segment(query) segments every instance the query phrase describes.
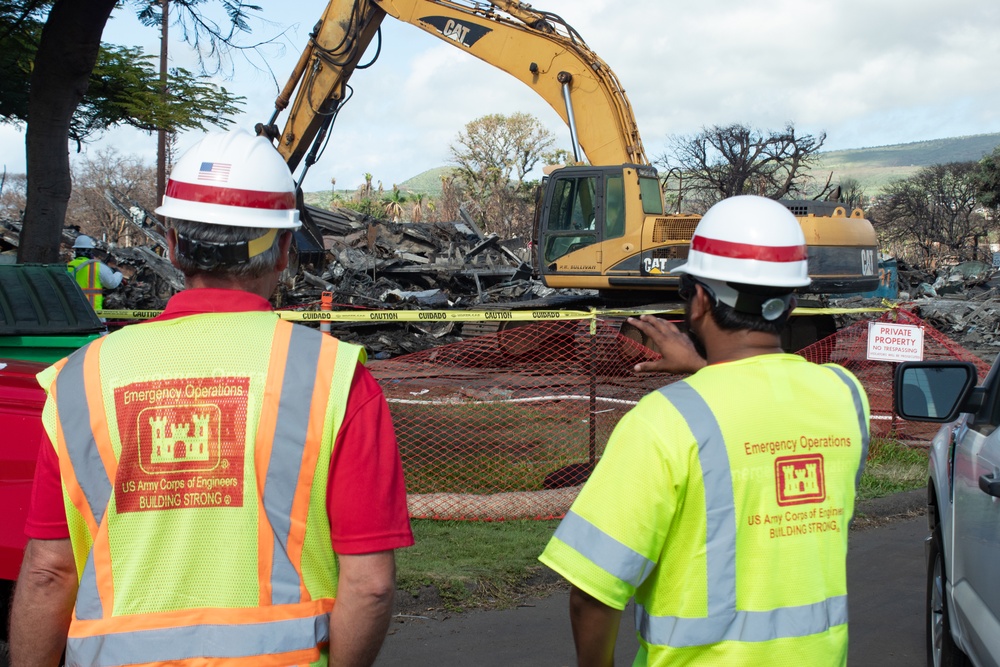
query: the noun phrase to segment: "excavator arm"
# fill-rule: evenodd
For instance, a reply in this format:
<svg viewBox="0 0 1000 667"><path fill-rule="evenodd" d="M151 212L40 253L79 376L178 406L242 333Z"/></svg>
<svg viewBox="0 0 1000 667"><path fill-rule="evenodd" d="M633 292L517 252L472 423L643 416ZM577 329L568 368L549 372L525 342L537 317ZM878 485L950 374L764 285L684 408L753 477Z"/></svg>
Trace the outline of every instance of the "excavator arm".
<svg viewBox="0 0 1000 667"><path fill-rule="evenodd" d="M385 13L377 4L363 0L331 0L310 35L309 40L284 88L276 99L274 113L268 123L256 125L256 132L277 142L277 147L293 174L312 146L307 162L307 168L314 162L339 109L348 97L348 82L372 40L377 34ZM298 88L283 131L279 132L276 122L280 113L285 110Z"/></svg>
<svg viewBox="0 0 1000 667"><path fill-rule="evenodd" d="M593 288L621 293L676 288L678 279L670 270L686 261L690 241L699 216L666 214L657 174L645 154L629 99L613 71L561 17L512 0L330 0L277 104L270 123L258 125L258 132L274 140L293 173L304 158L307 168L315 160L333 120L349 95L348 81L356 69L365 67L360 62L386 15L419 28L519 79L544 99L569 127L577 165L556 169L545 180L545 188L537 203L535 237L539 274L549 287ZM850 213L832 203L829 210L819 210L814 202L783 202L797 215L809 247L810 290L816 293L847 293L874 290L878 285L875 231L859 209ZM295 94L283 132L274 123Z"/></svg>
<svg viewBox="0 0 1000 667"><path fill-rule="evenodd" d="M599 164L648 164L629 99L613 71L563 19L553 13L535 10L525 3L500 0L485 3L448 0L330 0L276 105L275 114L267 125L258 125L258 132L277 140L278 148L294 172L311 146L322 143L330 123L347 97L348 82L386 15L421 29L510 74L530 87L551 106L570 128L576 160ZM274 124L278 114L286 108L295 89L299 89L281 134Z"/></svg>

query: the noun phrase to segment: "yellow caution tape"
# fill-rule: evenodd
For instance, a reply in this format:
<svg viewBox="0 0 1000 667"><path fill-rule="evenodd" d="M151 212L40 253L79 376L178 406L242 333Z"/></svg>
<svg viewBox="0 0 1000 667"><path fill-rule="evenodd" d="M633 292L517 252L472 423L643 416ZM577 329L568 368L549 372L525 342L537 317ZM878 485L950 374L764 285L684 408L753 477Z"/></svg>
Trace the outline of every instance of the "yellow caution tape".
<svg viewBox="0 0 1000 667"><path fill-rule="evenodd" d="M887 312L888 308L875 307L861 308L823 308L797 307L792 311L792 315L806 316L813 315L833 315L848 314L871 313L880 313Z"/></svg>
<svg viewBox="0 0 1000 667"><path fill-rule="evenodd" d="M97 316L107 319L138 320L150 319L156 317L162 313L162 310L96 310Z"/></svg>
<svg viewBox="0 0 1000 667"><path fill-rule="evenodd" d="M424 311L416 310L355 310L353 311L278 311L279 316L283 319L295 321L380 322L458 321L520 321L573 320L588 319L595 316L591 313L585 311L553 310L518 311L504 310L465 310L459 311L431 310Z"/></svg>
<svg viewBox="0 0 1000 667"><path fill-rule="evenodd" d="M683 309L595 309L588 311L560 310L484 310L360 310L338 311L275 311L281 319L306 322L423 322L455 321L466 322L515 321L520 322L578 320L602 318L637 317L644 315L683 314ZM132 320L144 320L153 318L161 314L161 310L100 310L96 313L105 319ZM799 308L794 309L793 314L798 316L876 312L886 312L888 308Z"/></svg>

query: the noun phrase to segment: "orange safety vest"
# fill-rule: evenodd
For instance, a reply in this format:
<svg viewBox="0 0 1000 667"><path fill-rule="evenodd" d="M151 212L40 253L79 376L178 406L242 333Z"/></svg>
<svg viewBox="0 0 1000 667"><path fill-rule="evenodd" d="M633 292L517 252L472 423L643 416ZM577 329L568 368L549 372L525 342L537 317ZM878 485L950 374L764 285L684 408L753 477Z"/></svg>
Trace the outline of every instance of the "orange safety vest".
<svg viewBox="0 0 1000 667"><path fill-rule="evenodd" d="M98 311L103 308L103 288L100 277L100 265L97 259L78 257L67 264L67 271L72 274L84 293L93 308Z"/></svg>
<svg viewBox="0 0 1000 667"><path fill-rule="evenodd" d="M55 405L54 431L80 583L66 648L66 665L255 665L326 664L330 613L336 600L336 564L330 545L325 489L335 435L342 418L353 373L365 351L314 330L275 319L273 324L249 318L259 332L274 327L259 417L243 414L254 451L232 455L235 444L218 435L239 425L214 416L213 402L224 404L225 397L199 401L199 397L232 396L241 386L238 375L227 385L202 378L155 380L156 384L114 379L111 369L122 369L121 359L103 359L101 351L109 339L99 339L58 363L49 401ZM256 525L256 556L233 552L199 553L194 557L227 562L214 589L239 599L250 587L252 606L202 604L197 598L142 613L115 612L170 598L169 581L150 586L145 568L171 567L171 559L191 558L203 535L232 527L249 517ZM139 405L135 453L123 446L130 421L108 417L124 405L119 390ZM136 562L136 539L145 542L143 552L155 562ZM124 493L137 484L152 484L147 494ZM144 474L128 473L137 463ZM132 388L160 387L145 393ZM180 574L198 576L189 569Z"/></svg>

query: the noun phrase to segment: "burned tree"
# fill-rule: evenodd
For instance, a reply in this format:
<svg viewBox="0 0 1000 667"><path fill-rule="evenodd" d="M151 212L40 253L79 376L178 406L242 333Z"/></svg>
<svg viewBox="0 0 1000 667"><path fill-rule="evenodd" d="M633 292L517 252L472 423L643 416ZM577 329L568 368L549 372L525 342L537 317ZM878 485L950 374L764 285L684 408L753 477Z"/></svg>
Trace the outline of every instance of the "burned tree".
<svg viewBox="0 0 1000 667"><path fill-rule="evenodd" d="M882 240L900 249L915 248L919 250L919 260L928 263L939 255L951 255L961 259L981 259L981 240L986 238L989 228L977 197L978 189L975 174L977 166L975 162L955 162L924 167L913 176L890 183L871 214Z"/></svg>
<svg viewBox="0 0 1000 667"><path fill-rule="evenodd" d="M803 193L809 181L808 171L812 166L826 138L825 132L818 135L797 135L793 125L789 124L783 129L763 132L740 123L724 126L715 125L704 129L697 135L671 137L671 151L658 158L657 162L670 170L679 169L684 176L685 199L696 204L695 208L706 208L720 199L736 195L751 194L777 199ZM824 196L830 189L827 184L817 196Z"/></svg>

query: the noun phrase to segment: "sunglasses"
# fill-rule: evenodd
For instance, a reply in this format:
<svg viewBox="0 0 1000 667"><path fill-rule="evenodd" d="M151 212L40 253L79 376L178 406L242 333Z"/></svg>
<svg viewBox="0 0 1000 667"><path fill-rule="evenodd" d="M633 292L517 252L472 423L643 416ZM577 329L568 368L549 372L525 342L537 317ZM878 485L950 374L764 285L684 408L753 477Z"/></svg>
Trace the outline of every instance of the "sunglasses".
<svg viewBox="0 0 1000 667"><path fill-rule="evenodd" d="M696 286L700 286L712 300L716 305L718 302L718 298L711 287L687 274L681 274L678 292L678 296L684 301L689 301L696 295Z"/></svg>

